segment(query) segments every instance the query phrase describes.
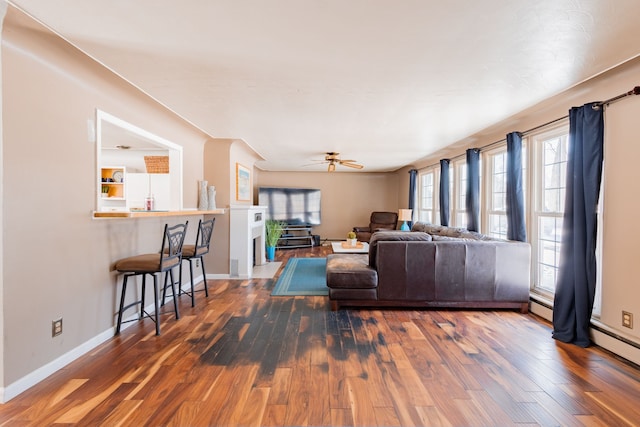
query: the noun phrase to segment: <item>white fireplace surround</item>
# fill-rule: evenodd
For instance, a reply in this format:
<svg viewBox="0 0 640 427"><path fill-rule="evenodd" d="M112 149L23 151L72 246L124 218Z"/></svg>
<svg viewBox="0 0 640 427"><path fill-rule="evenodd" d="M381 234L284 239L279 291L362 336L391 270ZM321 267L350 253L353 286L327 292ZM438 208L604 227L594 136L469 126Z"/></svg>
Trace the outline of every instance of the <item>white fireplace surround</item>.
<svg viewBox="0 0 640 427"><path fill-rule="evenodd" d="M266 264L265 251L265 224L266 206L242 206L230 206L230 246L229 255L230 263L229 267L230 277L235 277L243 279L252 277L254 262L254 249L255 251L255 265L258 266Z"/></svg>

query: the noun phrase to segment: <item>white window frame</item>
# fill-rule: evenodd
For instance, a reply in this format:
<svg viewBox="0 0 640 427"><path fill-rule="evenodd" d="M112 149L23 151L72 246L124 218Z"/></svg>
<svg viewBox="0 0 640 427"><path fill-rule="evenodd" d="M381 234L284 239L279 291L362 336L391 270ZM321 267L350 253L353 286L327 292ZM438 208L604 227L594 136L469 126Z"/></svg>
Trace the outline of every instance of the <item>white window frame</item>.
<svg viewBox="0 0 640 427"><path fill-rule="evenodd" d="M440 224L439 203L439 193L440 171L440 166L435 166L420 171L418 175L419 188L418 192L419 196L419 200L417 220L423 222L427 222L438 225ZM432 194L432 201L431 206L426 207L424 204L425 198L425 189L423 185L423 177L430 174L433 176L432 183L433 187ZM427 220L428 213L431 217L431 221Z"/></svg>
<svg viewBox="0 0 640 427"><path fill-rule="evenodd" d="M561 227L564 210L555 212L545 211L542 206L543 198L544 173L543 156L543 142L558 137L565 137L568 144L569 130L569 125L567 121L559 125L529 136L533 153L530 162L530 169L534 185L529 188L534 188L530 204L531 208L530 213L531 217L530 226L531 230L532 262L532 282L534 291L552 299L555 289L555 281L553 290L543 286L540 269L544 257L542 254L544 242L551 244L552 240L541 239L540 220L545 219L552 219L558 224L554 229L554 241L557 246L556 255L557 263L560 251L560 244L561 236L558 231ZM555 265L555 277L557 281L557 265ZM562 179L566 182L566 176ZM561 199L563 203L564 195Z"/></svg>
<svg viewBox="0 0 640 427"><path fill-rule="evenodd" d="M483 229L487 235L498 238L506 239L507 235L506 224L507 217L506 212L506 164L507 148L506 143L483 154L485 169L485 196L483 205L485 208L483 218ZM494 200L495 191L494 179L496 175L494 168L495 165L494 160L497 156L504 156L504 170L502 174L505 178L504 187L504 201L503 210L495 209ZM497 232L491 228L491 219L496 216L499 217L504 224L504 233Z"/></svg>
<svg viewBox="0 0 640 427"><path fill-rule="evenodd" d="M451 175L451 183L453 184L450 188L450 193L451 216L450 220L452 226L466 228L466 204L465 200L467 180L467 168L466 157L452 162Z"/></svg>
<svg viewBox="0 0 640 427"><path fill-rule="evenodd" d="M482 229L485 234L498 238L507 239L507 234L506 223L507 219L506 212L507 203L506 196L507 152L507 142L485 152L482 157L484 168L483 173L486 178L483 182L484 188L482 224ZM494 209L493 199L494 193L494 178L495 174L494 167L495 166L494 159L497 156L504 156L504 169L503 173L505 177L504 188L504 210ZM529 146L527 138L523 138L522 143L522 165L523 171L522 180L523 184L525 220L525 227L527 230L527 236L530 236L528 224L530 223L529 219L528 206L530 206L528 199L530 186L528 183L529 178L528 174L530 169L528 164L529 158L528 148ZM504 220L504 233L498 233L491 229L491 220L492 216L498 216Z"/></svg>

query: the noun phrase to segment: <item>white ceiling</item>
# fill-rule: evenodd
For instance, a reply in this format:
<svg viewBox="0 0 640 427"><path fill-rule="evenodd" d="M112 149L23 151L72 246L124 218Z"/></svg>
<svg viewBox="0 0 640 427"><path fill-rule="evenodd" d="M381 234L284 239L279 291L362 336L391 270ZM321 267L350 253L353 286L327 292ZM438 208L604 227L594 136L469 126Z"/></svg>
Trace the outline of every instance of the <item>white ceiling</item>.
<svg viewBox="0 0 640 427"><path fill-rule="evenodd" d="M640 54L640 1L634 0L273 0L11 0L15 4L176 112L214 137L242 139L265 159L256 165L267 170L325 170L326 166L304 166L324 157L324 152L335 151L366 166L362 172L394 170L412 163L593 76Z"/></svg>

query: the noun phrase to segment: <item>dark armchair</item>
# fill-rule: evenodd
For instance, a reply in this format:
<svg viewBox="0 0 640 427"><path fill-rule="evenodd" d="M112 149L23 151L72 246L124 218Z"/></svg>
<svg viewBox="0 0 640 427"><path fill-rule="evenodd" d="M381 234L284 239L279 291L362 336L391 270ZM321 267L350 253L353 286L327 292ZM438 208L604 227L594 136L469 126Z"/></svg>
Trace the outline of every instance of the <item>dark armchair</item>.
<svg viewBox="0 0 640 427"><path fill-rule="evenodd" d="M371 236L375 231L384 230L395 230L397 226L398 216L397 212L372 212L370 218L370 224L365 227L354 227L353 230L356 234L357 240L363 242L369 242Z"/></svg>

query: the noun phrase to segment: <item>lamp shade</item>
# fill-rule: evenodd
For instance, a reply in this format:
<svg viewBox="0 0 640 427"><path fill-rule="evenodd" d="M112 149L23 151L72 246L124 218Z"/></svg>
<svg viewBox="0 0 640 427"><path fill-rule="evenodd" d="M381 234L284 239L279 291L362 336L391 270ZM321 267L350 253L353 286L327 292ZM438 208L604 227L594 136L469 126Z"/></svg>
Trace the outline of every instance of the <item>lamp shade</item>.
<svg viewBox="0 0 640 427"><path fill-rule="evenodd" d="M412 209L399 209L398 216L399 220L402 221L411 221L412 219Z"/></svg>

